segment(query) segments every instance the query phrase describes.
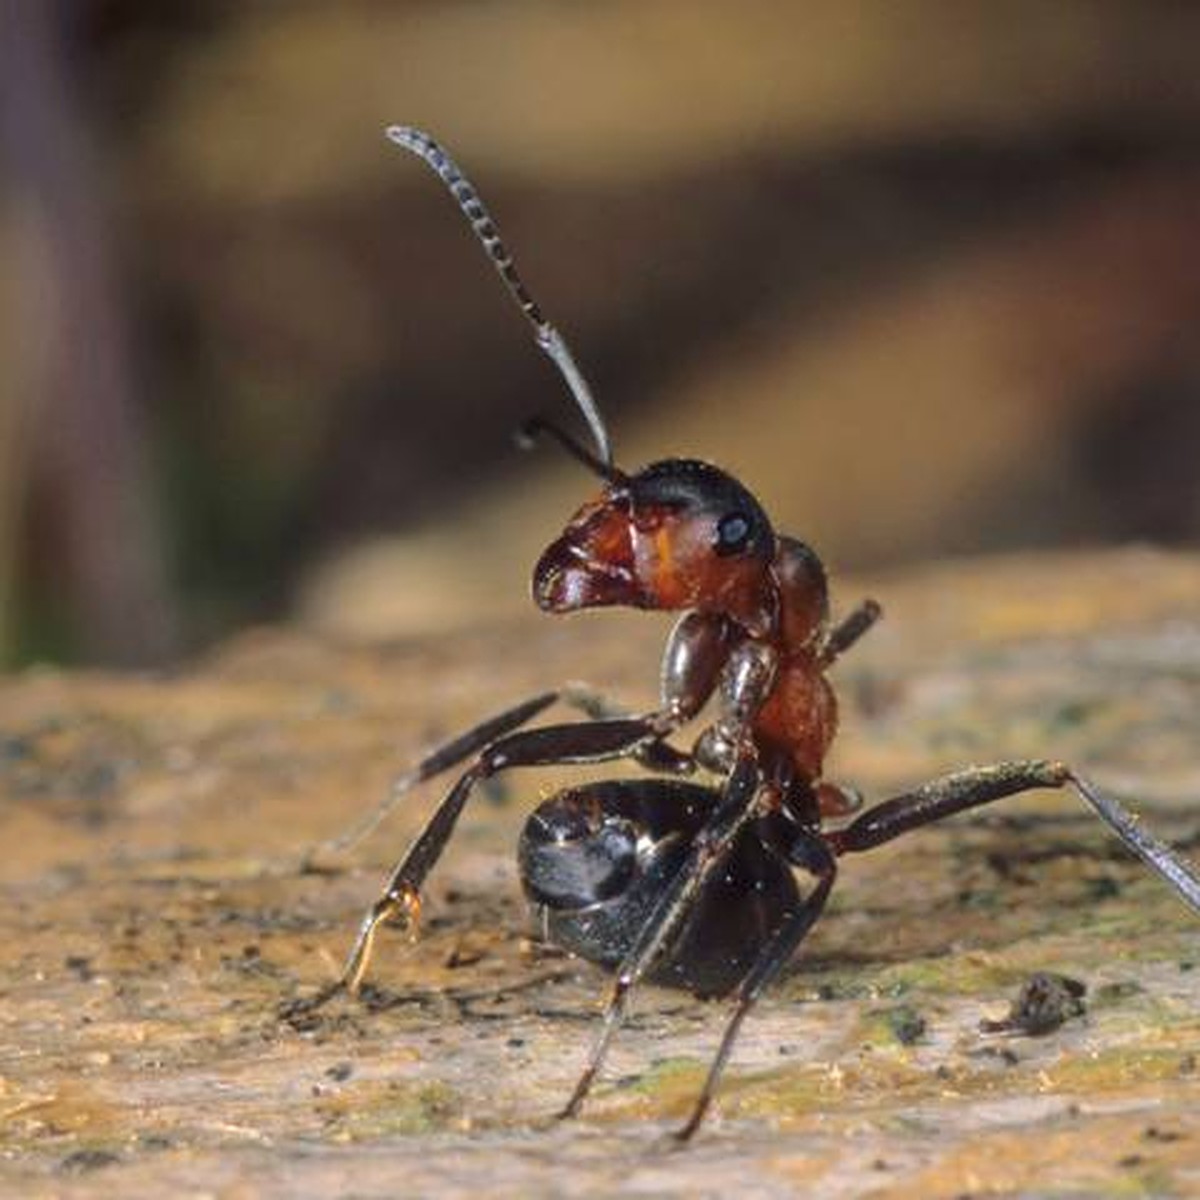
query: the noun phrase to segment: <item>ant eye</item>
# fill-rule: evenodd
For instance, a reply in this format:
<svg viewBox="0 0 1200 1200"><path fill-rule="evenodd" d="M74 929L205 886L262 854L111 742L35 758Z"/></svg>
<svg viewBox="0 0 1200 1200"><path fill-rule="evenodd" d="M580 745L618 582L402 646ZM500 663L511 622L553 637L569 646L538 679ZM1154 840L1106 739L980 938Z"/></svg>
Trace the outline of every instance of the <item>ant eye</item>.
<svg viewBox="0 0 1200 1200"><path fill-rule="evenodd" d="M725 555L737 553L745 549L751 533L751 523L745 515L736 512L722 517L718 523L716 549L718 554Z"/></svg>

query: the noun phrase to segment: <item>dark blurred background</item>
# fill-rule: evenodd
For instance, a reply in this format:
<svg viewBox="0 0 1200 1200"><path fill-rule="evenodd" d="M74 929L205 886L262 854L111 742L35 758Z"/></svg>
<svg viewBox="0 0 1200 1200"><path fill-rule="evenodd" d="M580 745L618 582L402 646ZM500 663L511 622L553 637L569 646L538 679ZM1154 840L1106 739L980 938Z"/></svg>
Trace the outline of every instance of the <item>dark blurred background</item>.
<svg viewBox="0 0 1200 1200"><path fill-rule="evenodd" d="M519 455L509 431L534 410L574 419L564 392L438 183L381 136L393 120L427 126L455 152L490 203L536 296L567 335L604 404L622 464L678 453L708 456L742 475L784 528L813 542L840 570L952 554L1144 540L1189 545L1200 531L1200 7L1190 3L942 0L550 3L516 2L167 3L161 0L11 0L0 9L0 249L0 656L8 666L39 659L124 663L167 662L251 621L293 616L340 635L404 635L522 609L532 557L594 484L550 449Z"/></svg>

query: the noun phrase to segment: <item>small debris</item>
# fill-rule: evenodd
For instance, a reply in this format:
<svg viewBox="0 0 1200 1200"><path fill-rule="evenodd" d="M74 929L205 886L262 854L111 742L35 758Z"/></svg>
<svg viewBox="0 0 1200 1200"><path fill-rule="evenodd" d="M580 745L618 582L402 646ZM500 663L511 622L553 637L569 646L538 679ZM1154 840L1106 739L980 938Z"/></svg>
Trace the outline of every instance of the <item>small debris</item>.
<svg viewBox="0 0 1200 1200"><path fill-rule="evenodd" d="M1085 1011L1084 997L1087 990L1085 983L1070 977L1050 972L1038 972L1031 976L1021 988L1006 1017L999 1020L982 1019L978 1026L983 1033L1007 1033L1016 1035L1039 1036L1055 1031L1070 1018L1081 1016Z"/></svg>
<svg viewBox="0 0 1200 1200"><path fill-rule="evenodd" d="M910 1005L899 1005L884 1011L882 1015L894 1038L901 1044L907 1046L915 1044L924 1036L927 1030L927 1023L918 1011Z"/></svg>
<svg viewBox="0 0 1200 1200"><path fill-rule="evenodd" d="M17 762L27 761L33 757L34 751L32 742L28 738L17 736L0 737L0 763Z"/></svg>
<svg viewBox="0 0 1200 1200"><path fill-rule="evenodd" d="M94 974L89 957L81 955L69 955L64 959L63 966L74 974L80 982L89 982L94 978Z"/></svg>
<svg viewBox="0 0 1200 1200"><path fill-rule="evenodd" d="M64 1158L58 1165L59 1172L71 1174L81 1174L113 1165L120 1161L119 1156L113 1152L97 1149L82 1149L72 1153Z"/></svg>
<svg viewBox="0 0 1200 1200"><path fill-rule="evenodd" d="M1144 1130L1142 1136L1144 1140L1162 1143L1170 1143L1182 1140L1185 1135L1175 1130L1164 1129L1151 1125Z"/></svg>
<svg viewBox="0 0 1200 1200"><path fill-rule="evenodd" d="M486 956L484 950L458 942L451 950L444 960L444 964L447 969L456 969L475 965Z"/></svg>
<svg viewBox="0 0 1200 1200"><path fill-rule="evenodd" d="M1118 880L1110 876L1105 875L1091 878L1085 881L1087 898L1092 901L1101 901L1114 898L1121 894L1122 888Z"/></svg>
<svg viewBox="0 0 1200 1200"><path fill-rule="evenodd" d="M927 1023L924 1018L913 1006L906 1003L868 1010L857 1032L865 1049L895 1045L907 1047L914 1045L924 1037L927 1031Z"/></svg>
<svg viewBox="0 0 1200 1200"><path fill-rule="evenodd" d="M1007 1046L983 1045L968 1051L968 1057L978 1060L986 1060L1004 1067L1012 1067L1017 1065L1020 1060L1017 1054Z"/></svg>

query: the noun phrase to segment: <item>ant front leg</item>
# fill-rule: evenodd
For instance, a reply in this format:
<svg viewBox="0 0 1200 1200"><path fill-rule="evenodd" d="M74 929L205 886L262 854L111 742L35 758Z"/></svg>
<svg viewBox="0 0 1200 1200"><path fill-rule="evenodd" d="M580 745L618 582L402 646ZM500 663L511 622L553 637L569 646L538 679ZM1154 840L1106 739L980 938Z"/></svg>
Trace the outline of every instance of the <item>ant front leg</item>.
<svg viewBox="0 0 1200 1200"><path fill-rule="evenodd" d="M334 854L347 851L371 834L394 809L401 799L416 786L476 755L490 743L526 724L559 699L581 707L590 701L575 698L584 694L581 689L566 688L537 695L489 718L435 749L410 770L394 779L386 798L363 819L338 836L321 843L308 852L302 863L302 870L315 870L314 862L324 854Z"/></svg>
<svg viewBox="0 0 1200 1200"><path fill-rule="evenodd" d="M314 1001L318 1004L342 991L356 993L366 972L379 926L395 919L414 927L420 915L420 888L448 842L475 784L509 768L595 762L635 756L645 743L663 737L670 720L654 713L646 717L566 724L510 733L488 743L451 789L389 877L379 897L365 915L340 978ZM471 735L466 735L455 745L463 745Z"/></svg>
<svg viewBox="0 0 1200 1200"><path fill-rule="evenodd" d="M1031 789L1071 786L1126 846L1161 877L1187 905L1200 913L1200 874L1170 846L1143 829L1133 813L1061 762L1037 760L1008 762L954 772L872 807L845 828L824 835L835 854L866 851L916 828L969 809Z"/></svg>
<svg viewBox="0 0 1200 1200"><path fill-rule="evenodd" d="M625 1015L630 992L646 974L682 928L707 883L724 864L739 834L757 813L756 799L764 785L756 755L749 751L740 758L730 776L720 804L696 836L690 854L656 904L620 966L600 1029L573 1095L558 1116L563 1120L577 1115L600 1070L612 1040Z"/></svg>
<svg viewBox="0 0 1200 1200"><path fill-rule="evenodd" d="M413 788L473 757L495 740L523 726L557 701L583 712L594 721L629 715L610 702L603 694L583 684L571 683L560 689L539 694L489 718L435 749L412 768L394 779L384 800L358 822L337 836L320 843L305 855L301 863L301 871L316 871L321 869L317 864L321 858L345 853L374 832ZM655 753L648 744L645 753L649 759Z"/></svg>
<svg viewBox="0 0 1200 1200"><path fill-rule="evenodd" d="M690 775L695 772L697 764L693 755L675 748L660 737L639 746L631 756L642 766L653 773ZM584 684L573 683L563 689L560 698L566 704L582 712L593 720L605 720L627 717L630 711L614 703L604 694ZM681 703L675 696L668 694L664 699L664 715L668 710L676 715L678 724L695 714L707 698L707 694L697 700L686 696L686 703Z"/></svg>

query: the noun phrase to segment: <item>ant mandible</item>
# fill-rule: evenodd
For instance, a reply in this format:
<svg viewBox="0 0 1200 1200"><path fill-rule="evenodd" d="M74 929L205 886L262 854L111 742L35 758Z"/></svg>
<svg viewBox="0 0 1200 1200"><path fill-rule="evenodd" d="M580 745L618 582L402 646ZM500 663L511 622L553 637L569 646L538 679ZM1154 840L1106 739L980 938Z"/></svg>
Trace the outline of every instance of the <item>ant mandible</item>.
<svg viewBox="0 0 1200 1200"><path fill-rule="evenodd" d="M387 800L365 823L330 845L342 849L366 835L413 785L471 759L367 911L341 977L310 1003L359 989L379 927L388 921L416 927L423 881L442 853L476 784L508 768L632 759L656 773L651 778L594 782L560 792L536 808L522 831L518 853L522 883L550 940L617 975L598 1035L562 1118L575 1116L589 1093L635 986L644 979L707 996L733 996L733 1010L691 1116L675 1136L684 1142L699 1128L746 1013L791 957L821 914L834 884L839 857L873 848L922 825L1029 789L1072 786L1103 822L1199 913L1200 877L1173 849L1141 828L1136 817L1061 761L1021 760L959 770L884 801L853 817L858 797L823 779L821 770L837 727L837 701L825 673L880 617L879 605L867 599L840 622L830 623L825 568L807 544L776 532L755 497L732 476L704 461L668 458L630 474L616 467L602 416L565 342L527 290L476 191L441 146L419 129L392 126L387 137L422 158L447 186L578 403L593 436L594 452L553 423L537 417L523 428L526 441L547 433L603 482L602 492L579 509L533 569L533 597L542 610L558 613L609 605L682 612L664 648L660 707L640 717L613 717L599 698L572 687L546 692L508 709L442 746L395 783ZM588 721L520 729L559 699L585 709ZM712 703L714 718L685 751L667 739ZM678 778L700 771L714 780L703 785ZM805 892L796 884L797 871L814 880Z"/></svg>

